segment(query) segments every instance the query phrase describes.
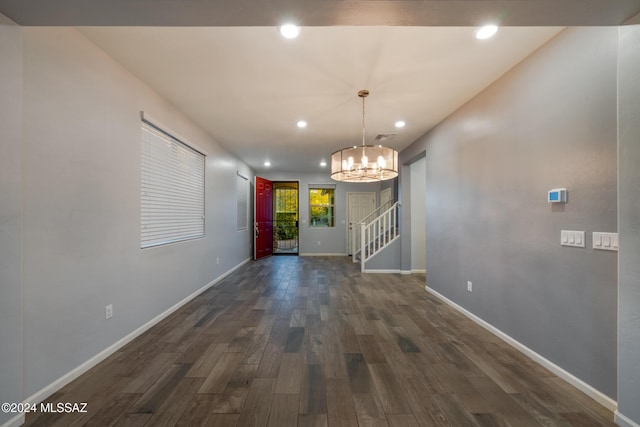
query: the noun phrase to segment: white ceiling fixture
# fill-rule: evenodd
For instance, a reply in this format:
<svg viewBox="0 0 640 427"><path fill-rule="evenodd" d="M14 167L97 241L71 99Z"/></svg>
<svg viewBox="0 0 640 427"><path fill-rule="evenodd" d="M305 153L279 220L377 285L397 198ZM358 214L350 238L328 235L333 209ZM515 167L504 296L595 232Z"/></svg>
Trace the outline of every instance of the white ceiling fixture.
<svg viewBox="0 0 640 427"><path fill-rule="evenodd" d="M306 128L308 124L307 123L307 122L303 120L299 120L301 121L298 121L296 125L297 125L298 128Z"/></svg>
<svg viewBox="0 0 640 427"><path fill-rule="evenodd" d="M497 32L499 28L495 25L491 24L492 25L486 25L481 27L476 30L475 35L476 39L483 40L493 37Z"/></svg>
<svg viewBox="0 0 640 427"><path fill-rule="evenodd" d="M292 39L297 38L300 33L300 27L294 24L285 24L280 27L280 32L282 36L288 39Z"/></svg>
<svg viewBox="0 0 640 427"><path fill-rule="evenodd" d="M270 167L271 165L270 161L265 161L264 164L265 167Z"/></svg>
<svg viewBox="0 0 640 427"><path fill-rule="evenodd" d="M362 145L344 148L331 154L331 178L337 181L352 182L367 182L382 181L394 178L398 175L398 153L394 149L377 145L366 145L365 140L365 99L369 94L369 90L359 90L358 95L362 100ZM368 160L371 156L371 162Z"/></svg>
<svg viewBox="0 0 640 427"><path fill-rule="evenodd" d="M398 128L402 128L406 125L405 121L400 120L395 122L395 127Z"/></svg>
<svg viewBox="0 0 640 427"><path fill-rule="evenodd" d="M327 165L326 161L321 161L320 164L321 167L326 167Z"/></svg>

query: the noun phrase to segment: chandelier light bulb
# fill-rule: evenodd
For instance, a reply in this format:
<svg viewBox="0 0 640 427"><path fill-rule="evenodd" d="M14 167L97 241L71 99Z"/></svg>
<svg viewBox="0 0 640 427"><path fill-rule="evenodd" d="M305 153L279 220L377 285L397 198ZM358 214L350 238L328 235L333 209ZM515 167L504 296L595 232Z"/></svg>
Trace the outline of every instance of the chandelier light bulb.
<svg viewBox="0 0 640 427"><path fill-rule="evenodd" d="M351 169L353 167L354 163L354 159L351 155L350 158L349 156L347 160L348 168L346 169Z"/></svg>
<svg viewBox="0 0 640 427"><path fill-rule="evenodd" d="M361 159L361 163L363 168L366 168L368 165L368 157L365 155L363 155Z"/></svg>
<svg viewBox="0 0 640 427"><path fill-rule="evenodd" d="M386 166L386 162L383 156L378 156L377 160L377 164L382 168L384 169Z"/></svg>

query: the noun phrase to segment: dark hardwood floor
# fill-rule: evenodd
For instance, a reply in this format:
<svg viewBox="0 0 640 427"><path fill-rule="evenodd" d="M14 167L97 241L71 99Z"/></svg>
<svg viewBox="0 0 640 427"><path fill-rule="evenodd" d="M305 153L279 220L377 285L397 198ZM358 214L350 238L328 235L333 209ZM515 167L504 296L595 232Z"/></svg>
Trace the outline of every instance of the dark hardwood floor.
<svg viewBox="0 0 640 427"><path fill-rule="evenodd" d="M347 257L273 257L246 265L49 398L48 402L88 402L86 414L28 414L27 425L36 426L307 426L391 426L614 426L612 413L423 290L425 275L363 275Z"/></svg>

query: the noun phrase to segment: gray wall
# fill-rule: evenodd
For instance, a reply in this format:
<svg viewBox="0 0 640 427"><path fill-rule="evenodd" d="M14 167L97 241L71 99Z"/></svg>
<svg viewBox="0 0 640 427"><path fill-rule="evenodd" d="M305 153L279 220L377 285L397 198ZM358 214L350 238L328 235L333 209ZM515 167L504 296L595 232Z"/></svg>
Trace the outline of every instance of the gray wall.
<svg viewBox="0 0 640 427"><path fill-rule="evenodd" d="M236 204L235 189L237 168L246 176L254 175L248 167L230 155L183 115L75 30L62 28L23 28L24 48L24 144L23 148L24 250L24 329L25 397L32 395L251 256L251 231L236 232ZM139 244L140 111L144 111L204 150L207 154L206 175L206 238L141 250ZM105 321L105 307L108 303L114 306L114 318Z"/></svg>
<svg viewBox="0 0 640 427"><path fill-rule="evenodd" d="M617 253L590 249L592 231L616 231L616 143L617 139L616 88L617 28L584 28L566 30L525 60L403 152L403 160L426 150L427 285L434 289L608 396L616 398ZM587 249L560 247L561 229L582 230L588 232ZM557 187L568 187L570 201L564 206L551 206L546 202L547 191ZM466 292L466 280L474 281L473 293Z"/></svg>
<svg viewBox="0 0 640 427"><path fill-rule="evenodd" d="M379 271L399 270L401 265L401 239L396 239L384 247L384 249L377 253L372 258L365 262L365 269L368 271L372 271L381 270Z"/></svg>
<svg viewBox="0 0 640 427"><path fill-rule="evenodd" d="M0 14L0 177L0 402L22 402L22 301L21 297L22 281L21 234L22 224L21 166L22 112L22 40L21 29ZM0 413L0 426L16 414Z"/></svg>
<svg viewBox="0 0 640 427"><path fill-rule="evenodd" d="M347 255L346 239L347 227L347 192L375 192L377 201L379 197L380 183L340 183L331 179L328 172L310 173L274 173L263 172L256 175L274 181L299 181L299 253L303 255L308 254L320 254ZM309 184L336 184L335 201L335 228L319 228L309 227L309 201L308 192Z"/></svg>
<svg viewBox="0 0 640 427"><path fill-rule="evenodd" d="M640 47L640 25L620 27L618 104L619 108L619 207L618 215L620 244L619 265L619 341L618 366L618 412L640 425L640 408L638 404L640 393L640 267L638 261L640 257Z"/></svg>

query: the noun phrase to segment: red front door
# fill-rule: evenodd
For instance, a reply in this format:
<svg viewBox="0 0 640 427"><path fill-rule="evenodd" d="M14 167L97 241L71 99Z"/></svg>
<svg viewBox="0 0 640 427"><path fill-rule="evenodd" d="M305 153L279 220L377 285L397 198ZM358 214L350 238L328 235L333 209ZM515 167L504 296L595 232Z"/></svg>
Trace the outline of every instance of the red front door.
<svg viewBox="0 0 640 427"><path fill-rule="evenodd" d="M271 255L273 247L273 237L272 182L256 176L255 179L255 185L254 240L254 259L259 259Z"/></svg>

